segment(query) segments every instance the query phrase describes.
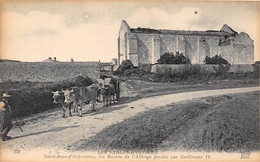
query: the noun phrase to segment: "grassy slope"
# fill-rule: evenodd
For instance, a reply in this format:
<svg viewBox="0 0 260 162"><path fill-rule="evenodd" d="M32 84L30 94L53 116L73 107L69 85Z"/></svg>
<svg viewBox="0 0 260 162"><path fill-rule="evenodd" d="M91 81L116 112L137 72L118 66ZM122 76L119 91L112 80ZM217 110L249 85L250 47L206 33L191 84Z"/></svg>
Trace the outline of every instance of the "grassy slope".
<svg viewBox="0 0 260 162"><path fill-rule="evenodd" d="M218 80L206 82L198 82L200 83L192 82L188 82L182 81L184 82L168 83L152 82L148 82L137 80L130 80L129 79L128 84L132 86L134 91L139 94L140 97L147 97L165 94L169 94L176 93L191 91L201 90L216 89L229 88L250 87L255 86L259 86L259 80L257 79L244 79L242 80Z"/></svg>
<svg viewBox="0 0 260 162"><path fill-rule="evenodd" d="M259 149L259 113L258 104L259 94L255 92L253 93L241 94L227 96L211 97L165 106L159 109L151 110L147 112L141 113L134 117L118 124L110 126L95 136L84 142L83 145L78 146L77 150L105 150L109 149L124 150L140 150L144 151L159 150L167 150L220 151L225 151L229 152L243 150L241 149L251 150L255 150Z"/></svg>

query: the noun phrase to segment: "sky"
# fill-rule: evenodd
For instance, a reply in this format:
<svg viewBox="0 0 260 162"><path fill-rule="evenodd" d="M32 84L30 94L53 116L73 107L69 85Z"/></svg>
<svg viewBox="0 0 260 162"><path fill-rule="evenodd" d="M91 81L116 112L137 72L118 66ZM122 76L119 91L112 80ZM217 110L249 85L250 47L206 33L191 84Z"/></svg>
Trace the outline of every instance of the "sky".
<svg viewBox="0 0 260 162"><path fill-rule="evenodd" d="M50 57L55 57L60 61L68 61L72 58L76 61L95 61L110 62L113 58L117 58L117 40L119 30L122 20L126 20L130 27L134 28L141 27L159 29L186 30L197 30L201 31L210 30L220 30L224 23L239 33L242 31L248 33L255 43L255 60L260 60L259 47L259 38L260 34L259 30L259 3L231 2L135 2L131 1L125 2L121 1L107 2L96 2L78 1L74 2L68 1L49 1L37 2L29 1L17 2L7 2L2 4L1 25L1 58L24 61L28 62L41 61Z"/></svg>

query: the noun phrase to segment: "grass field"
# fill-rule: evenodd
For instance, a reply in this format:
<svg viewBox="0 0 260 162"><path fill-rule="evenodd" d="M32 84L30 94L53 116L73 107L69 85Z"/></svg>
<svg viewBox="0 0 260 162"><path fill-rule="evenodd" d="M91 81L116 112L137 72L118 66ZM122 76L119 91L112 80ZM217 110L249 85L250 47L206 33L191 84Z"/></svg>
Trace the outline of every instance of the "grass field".
<svg viewBox="0 0 260 162"><path fill-rule="evenodd" d="M65 80L74 78L79 75L86 76L91 77L89 78L95 79L99 77L100 73L98 65L98 62L72 62L74 63L68 62L1 62L0 65L0 82L12 82L19 81L26 82L24 81L37 82L59 82Z"/></svg>
<svg viewBox="0 0 260 162"><path fill-rule="evenodd" d="M77 150L122 150L127 151L131 150L140 151L165 151L169 150L192 151L197 151L238 152L242 150L255 151L259 150L259 92L252 92L249 93L219 96L203 98L185 102L172 104L156 109L141 113L134 117L126 120L120 123L106 128L95 136L92 137L81 145L77 147Z"/></svg>

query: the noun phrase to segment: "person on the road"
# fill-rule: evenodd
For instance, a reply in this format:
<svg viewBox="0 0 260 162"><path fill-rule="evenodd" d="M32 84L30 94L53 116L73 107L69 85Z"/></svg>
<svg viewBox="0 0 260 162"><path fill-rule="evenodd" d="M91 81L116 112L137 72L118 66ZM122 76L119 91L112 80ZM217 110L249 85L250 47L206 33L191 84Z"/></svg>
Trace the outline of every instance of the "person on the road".
<svg viewBox="0 0 260 162"><path fill-rule="evenodd" d="M0 114L1 122L1 139L4 141L11 139L11 137L6 135L8 134L8 133L12 127L12 111L8 101L10 98L12 96L6 93L4 93L2 97L2 101L0 103L0 110L1 116Z"/></svg>

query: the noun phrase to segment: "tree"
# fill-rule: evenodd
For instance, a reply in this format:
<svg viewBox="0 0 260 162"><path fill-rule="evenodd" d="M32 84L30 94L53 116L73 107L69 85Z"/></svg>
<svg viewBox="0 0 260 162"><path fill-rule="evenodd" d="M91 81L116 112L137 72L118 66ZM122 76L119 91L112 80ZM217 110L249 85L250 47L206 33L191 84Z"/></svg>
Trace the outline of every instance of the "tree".
<svg viewBox="0 0 260 162"><path fill-rule="evenodd" d="M115 73L115 74L119 74L120 75L124 74L125 71L132 69L134 69L134 66L130 60L124 60L120 65Z"/></svg>
<svg viewBox="0 0 260 162"><path fill-rule="evenodd" d="M205 60L203 61L207 64L229 64L228 61L221 57L222 56L215 55L215 56L211 58L211 57L206 56Z"/></svg>
<svg viewBox="0 0 260 162"><path fill-rule="evenodd" d="M185 57L182 53L179 53L179 51L177 51L175 57L174 61L175 59L174 64L190 64L190 59Z"/></svg>
<svg viewBox="0 0 260 162"><path fill-rule="evenodd" d="M177 51L175 55L174 56L173 52L167 52L169 51L165 52L162 56L161 54L160 59L157 60L157 63L160 64L190 64L190 59L185 57L183 54L178 51Z"/></svg>

